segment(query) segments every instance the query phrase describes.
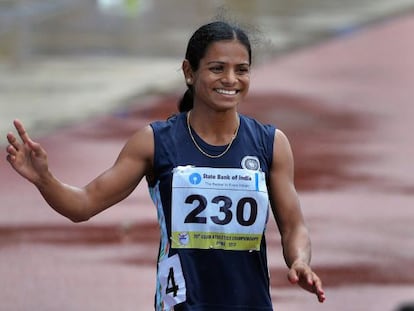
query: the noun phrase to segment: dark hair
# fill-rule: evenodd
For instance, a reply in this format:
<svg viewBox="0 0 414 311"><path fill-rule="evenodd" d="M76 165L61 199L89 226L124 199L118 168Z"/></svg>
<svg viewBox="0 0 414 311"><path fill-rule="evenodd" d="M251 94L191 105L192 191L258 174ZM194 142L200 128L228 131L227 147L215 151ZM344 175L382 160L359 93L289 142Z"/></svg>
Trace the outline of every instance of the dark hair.
<svg viewBox="0 0 414 311"><path fill-rule="evenodd" d="M229 24L229 23L221 21L215 21L202 26L194 32L188 43L185 57L188 61L193 71L198 71L200 61L205 55L207 50L212 43L225 40L237 40L246 47L249 55L249 64L251 63L252 57L251 47L249 39L246 33L241 28ZM193 89L192 85L187 84L188 88L179 102L178 108L180 112L183 112L191 110L193 106Z"/></svg>
<svg viewBox="0 0 414 311"><path fill-rule="evenodd" d="M414 309L414 303L412 304L405 304L401 306L396 310L398 311L413 311Z"/></svg>

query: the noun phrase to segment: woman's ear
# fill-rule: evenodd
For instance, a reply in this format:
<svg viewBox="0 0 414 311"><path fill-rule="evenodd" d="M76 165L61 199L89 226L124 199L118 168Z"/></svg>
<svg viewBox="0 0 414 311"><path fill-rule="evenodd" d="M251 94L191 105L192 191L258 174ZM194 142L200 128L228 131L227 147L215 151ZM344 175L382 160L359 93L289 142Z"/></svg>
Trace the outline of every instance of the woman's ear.
<svg viewBox="0 0 414 311"><path fill-rule="evenodd" d="M186 59L185 59L182 64L182 69L184 74L185 80L187 85L192 85L193 83L193 72L190 64L188 60Z"/></svg>

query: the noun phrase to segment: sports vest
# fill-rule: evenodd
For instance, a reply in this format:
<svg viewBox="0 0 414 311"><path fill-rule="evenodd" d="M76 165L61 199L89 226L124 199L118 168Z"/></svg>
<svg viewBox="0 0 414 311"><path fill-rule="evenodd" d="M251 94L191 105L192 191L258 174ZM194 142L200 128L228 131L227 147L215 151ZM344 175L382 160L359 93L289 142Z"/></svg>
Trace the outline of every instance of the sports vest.
<svg viewBox="0 0 414 311"><path fill-rule="evenodd" d="M251 118L241 115L239 131L230 148L224 155L218 158L211 158L204 155L197 149L189 133L186 122L186 113L180 113L166 120L151 123L154 135L154 180L149 185L149 190L157 211L161 234L158 262L155 307L156 311L167 310L227 311L232 310L273 310L269 290L269 277L264 233L269 214L269 203L267 187L272 159L275 128L270 125L263 125ZM220 154L227 146L213 146L206 143L193 131L194 138L199 146L209 154Z"/></svg>

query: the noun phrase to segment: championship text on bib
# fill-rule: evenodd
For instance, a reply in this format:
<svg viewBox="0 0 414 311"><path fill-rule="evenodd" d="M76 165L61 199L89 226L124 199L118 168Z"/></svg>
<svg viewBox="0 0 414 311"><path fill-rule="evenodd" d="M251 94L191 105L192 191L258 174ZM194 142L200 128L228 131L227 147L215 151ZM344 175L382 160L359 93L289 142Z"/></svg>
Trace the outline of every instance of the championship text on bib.
<svg viewBox="0 0 414 311"><path fill-rule="evenodd" d="M227 168L212 168L185 166L178 166L173 173L172 198L172 248L183 248L239 250L259 250L268 215L269 202L264 172L243 169Z"/></svg>

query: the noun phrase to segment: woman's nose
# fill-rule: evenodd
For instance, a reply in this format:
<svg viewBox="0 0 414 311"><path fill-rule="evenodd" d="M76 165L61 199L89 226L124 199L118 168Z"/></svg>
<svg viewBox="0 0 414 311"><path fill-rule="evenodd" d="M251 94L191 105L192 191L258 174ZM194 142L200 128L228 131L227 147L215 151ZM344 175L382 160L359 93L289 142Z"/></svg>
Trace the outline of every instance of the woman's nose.
<svg viewBox="0 0 414 311"><path fill-rule="evenodd" d="M222 82L229 85L233 84L237 82L237 76L233 69L232 71L231 69L229 70L228 70L223 73Z"/></svg>

